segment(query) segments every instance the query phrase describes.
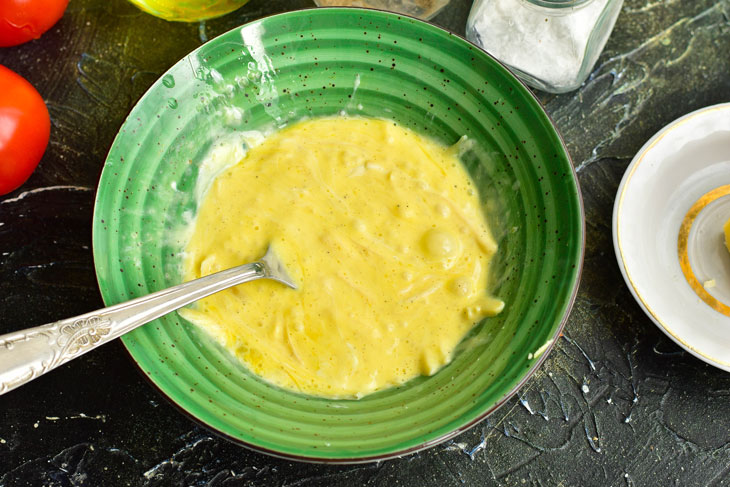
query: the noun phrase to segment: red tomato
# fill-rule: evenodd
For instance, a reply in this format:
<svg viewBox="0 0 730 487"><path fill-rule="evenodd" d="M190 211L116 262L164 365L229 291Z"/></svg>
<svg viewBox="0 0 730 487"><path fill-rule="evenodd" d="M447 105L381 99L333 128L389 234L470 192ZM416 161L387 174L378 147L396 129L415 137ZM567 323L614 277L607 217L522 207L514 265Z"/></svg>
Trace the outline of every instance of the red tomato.
<svg viewBox="0 0 730 487"><path fill-rule="evenodd" d="M62 16L70 0L0 0L0 47L14 46L38 38L55 24Z"/></svg>
<svg viewBox="0 0 730 487"><path fill-rule="evenodd" d="M16 189L26 181L38 164L49 142L50 130L50 119L48 110L40 95L31 84L22 77L4 66L0 65L0 195L6 194Z"/></svg>

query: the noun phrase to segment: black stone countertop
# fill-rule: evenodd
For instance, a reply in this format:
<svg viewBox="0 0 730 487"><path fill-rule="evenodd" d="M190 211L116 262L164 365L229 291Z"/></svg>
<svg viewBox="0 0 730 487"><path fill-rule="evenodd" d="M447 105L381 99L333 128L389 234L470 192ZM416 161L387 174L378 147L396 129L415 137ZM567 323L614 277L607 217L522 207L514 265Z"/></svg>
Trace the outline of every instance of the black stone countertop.
<svg viewBox="0 0 730 487"><path fill-rule="evenodd" d="M618 183L633 155L656 131L679 116L704 106L730 101L730 0L626 0L613 34L590 79L579 91L561 96L539 95L566 141L579 174L586 206L587 246L581 289L564 335L539 371L512 400L481 424L447 444L398 460L358 466L326 466L292 463L257 454L214 436L179 413L142 379L117 340L9 394L0 397L0 486L113 486L204 485L208 486L465 485L730 485L730 375L691 357L662 334L634 302L618 271L611 238L611 212ZM107 150L124 118L137 99L162 72L206 39L266 14L313 5L307 0L253 0L241 10L203 25L168 23L142 13L122 0L72 0L63 19L41 39L19 47L0 49L0 62L31 80L46 100L53 122L51 143L38 169L22 188L0 199L0 333L80 314L103 306L95 281L91 250L91 220L95 188ZM436 23L462 35L470 1L452 0L451 8L434 19Z"/></svg>

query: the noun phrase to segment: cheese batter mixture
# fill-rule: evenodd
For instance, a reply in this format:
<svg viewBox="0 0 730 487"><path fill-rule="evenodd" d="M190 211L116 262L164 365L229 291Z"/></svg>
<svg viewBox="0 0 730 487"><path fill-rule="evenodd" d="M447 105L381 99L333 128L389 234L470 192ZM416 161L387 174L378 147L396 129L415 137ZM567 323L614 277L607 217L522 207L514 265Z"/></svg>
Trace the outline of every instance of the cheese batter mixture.
<svg viewBox="0 0 730 487"><path fill-rule="evenodd" d="M343 398L356 397L402 383L421 374L430 376L451 360L454 348L477 321L500 312L505 304L486 294L488 266L496 247L481 209L477 193L454 148L445 148L387 120L343 117L302 121L268 137L214 181L200 207L184 264L185 279L189 280L261 258L270 242L300 288L295 291L273 281L258 280L210 296L179 314L210 332L254 373L279 386L312 395Z"/></svg>

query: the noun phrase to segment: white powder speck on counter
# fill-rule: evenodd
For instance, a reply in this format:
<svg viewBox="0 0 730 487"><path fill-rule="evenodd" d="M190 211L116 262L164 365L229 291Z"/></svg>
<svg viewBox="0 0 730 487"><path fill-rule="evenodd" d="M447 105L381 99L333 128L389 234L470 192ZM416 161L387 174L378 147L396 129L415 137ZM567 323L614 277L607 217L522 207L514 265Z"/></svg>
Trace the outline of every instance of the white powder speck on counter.
<svg viewBox="0 0 730 487"><path fill-rule="evenodd" d="M597 59L611 31L622 2L614 0L593 0L581 6L565 8L554 8L538 7L523 0L477 0L471 12L467 25L467 37L507 65L545 85L538 87L552 91L564 91L575 88L581 83ZM591 36L610 2L612 8L604 28L591 40ZM596 48L587 49L590 41Z"/></svg>

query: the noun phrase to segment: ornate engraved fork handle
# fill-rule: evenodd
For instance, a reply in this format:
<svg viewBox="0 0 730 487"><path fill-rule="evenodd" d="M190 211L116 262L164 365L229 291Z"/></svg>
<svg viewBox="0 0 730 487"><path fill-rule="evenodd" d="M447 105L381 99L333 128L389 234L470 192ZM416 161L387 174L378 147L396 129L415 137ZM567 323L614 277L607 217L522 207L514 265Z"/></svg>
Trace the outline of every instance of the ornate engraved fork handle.
<svg viewBox="0 0 730 487"><path fill-rule="evenodd" d="M90 313L76 317L0 336L0 394L13 389L107 341L112 328L112 321L103 314Z"/></svg>
<svg viewBox="0 0 730 487"><path fill-rule="evenodd" d="M219 291L238 284L260 278L277 280L292 288L296 288L283 267L270 250L260 261L229 269L116 305L72 318L0 336L0 395L13 389L65 363L146 323L197 300Z"/></svg>

